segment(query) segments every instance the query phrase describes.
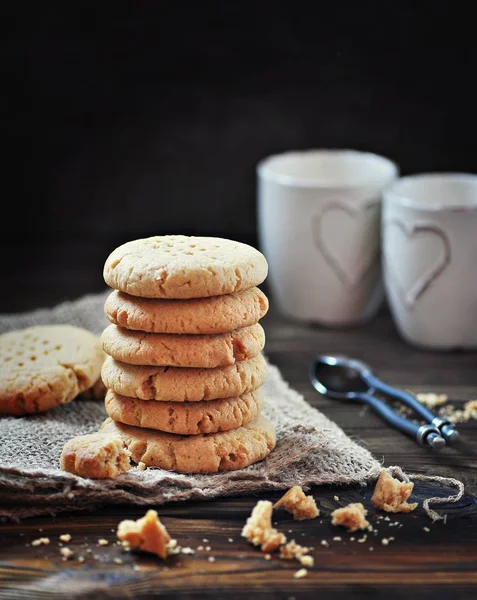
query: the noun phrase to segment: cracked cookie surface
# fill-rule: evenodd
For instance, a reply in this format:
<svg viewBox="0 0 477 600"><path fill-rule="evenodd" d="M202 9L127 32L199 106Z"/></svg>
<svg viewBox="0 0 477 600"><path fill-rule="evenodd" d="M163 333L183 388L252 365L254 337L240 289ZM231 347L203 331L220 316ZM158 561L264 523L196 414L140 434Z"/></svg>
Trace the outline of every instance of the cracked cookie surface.
<svg viewBox="0 0 477 600"><path fill-rule="evenodd" d="M129 330L113 325L106 327L101 336L104 351L115 359L128 364L139 365L212 368L229 365L252 358L259 354L265 345L265 335L262 325L257 324L227 333L211 335L164 334L150 333Z"/></svg>
<svg viewBox="0 0 477 600"><path fill-rule="evenodd" d="M84 329L69 325L32 326L0 335L0 414L19 415L42 412L71 401L84 391L92 387L100 376L101 367L105 357L99 337Z"/></svg>
<svg viewBox="0 0 477 600"><path fill-rule="evenodd" d="M113 290L105 301L104 311L106 316L112 323L128 329L153 333L176 334L212 334L223 333L256 324L268 311L269 307L268 298L259 288L255 287L250 289L234 293L206 298L180 300L156 299L135 297L117 290Z"/></svg>
<svg viewBox="0 0 477 600"><path fill-rule="evenodd" d="M251 359L237 362L233 365L211 369L206 368L162 367L129 365L107 356L102 367L102 379L106 387L121 395L144 400L152 400L182 402L186 401L193 402L223 398L237 397L257 389L264 384L267 376L267 364L262 353Z"/></svg>
<svg viewBox="0 0 477 600"><path fill-rule="evenodd" d="M198 402L163 402L145 401L120 395L108 389L105 400L105 408L109 417L124 424L144 428L148 428L183 435L192 435L214 433L222 431L228 431L243 426L258 417L262 404L262 395L258 391L243 395L237 398L220 399Z"/></svg>
<svg viewBox="0 0 477 600"><path fill-rule="evenodd" d="M228 239L200 236L167 235L149 237L130 241L116 248L106 259L103 270L103 277L108 286L134 296L150 298L163 298L184 299L210 297L233 293L260 285L266 279L268 272L268 265L264 255L252 246Z"/></svg>
<svg viewBox="0 0 477 600"><path fill-rule="evenodd" d="M212 473L240 469L264 459L274 449L276 442L276 435L274 426L265 416L261 416L246 425L230 431L202 435L182 436L129 426L118 423L109 418L101 426L99 433L119 435L130 452L132 460L137 463L142 462L149 467L156 467L181 473Z"/></svg>

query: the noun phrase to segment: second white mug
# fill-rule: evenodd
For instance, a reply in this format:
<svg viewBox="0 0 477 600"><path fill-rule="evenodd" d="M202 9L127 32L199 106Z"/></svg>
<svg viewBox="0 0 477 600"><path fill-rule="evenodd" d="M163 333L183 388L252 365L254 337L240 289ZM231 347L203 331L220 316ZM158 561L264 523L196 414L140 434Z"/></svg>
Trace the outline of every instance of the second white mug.
<svg viewBox="0 0 477 600"><path fill-rule="evenodd" d="M272 297L281 312L297 320L329 326L351 326L370 319L375 315L384 299L380 260L380 211L383 191L398 177L398 166L387 158L371 153L352 150L333 150L317 149L283 153L266 158L257 165L258 189L258 222L259 244L269 263L269 281Z"/></svg>

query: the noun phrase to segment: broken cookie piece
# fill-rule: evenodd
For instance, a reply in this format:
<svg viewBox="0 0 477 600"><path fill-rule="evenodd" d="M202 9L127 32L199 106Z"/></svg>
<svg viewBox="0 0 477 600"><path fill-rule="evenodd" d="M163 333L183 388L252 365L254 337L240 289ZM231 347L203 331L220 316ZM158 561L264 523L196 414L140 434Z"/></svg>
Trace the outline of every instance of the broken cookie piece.
<svg viewBox="0 0 477 600"><path fill-rule="evenodd" d="M274 505L273 508L283 507L294 516L294 519L298 520L313 519L320 515L314 499L312 496L306 496L301 487L297 485L288 490Z"/></svg>
<svg viewBox="0 0 477 600"><path fill-rule="evenodd" d="M158 514L155 510L148 510L144 516L136 521L130 520L124 520L118 524L117 536L124 546L131 549L155 554L164 560L170 553L174 553L169 550L175 548L177 544L176 540L172 540L164 525L159 521Z"/></svg>
<svg viewBox="0 0 477 600"><path fill-rule="evenodd" d="M369 523L366 519L367 512L362 503L352 503L344 507L336 509L331 513L332 521L332 525L340 526L344 526L351 532L362 530L368 528Z"/></svg>
<svg viewBox="0 0 477 600"><path fill-rule="evenodd" d="M371 502L375 507L391 513L407 513L412 511L419 505L416 503L408 503L407 501L412 492L414 485L412 482L402 482L394 478L386 471L382 471L377 481Z"/></svg>
<svg viewBox="0 0 477 600"><path fill-rule="evenodd" d="M251 543L256 546L260 546L263 552L271 552L277 549L282 545L286 543L286 537L281 533L272 527L271 519L273 507L271 501L259 500L256 505L242 530L241 535L247 539Z"/></svg>
<svg viewBox="0 0 477 600"><path fill-rule="evenodd" d="M85 478L100 479L113 478L127 471L131 468L130 458L131 454L125 447L124 443L119 437L101 434L100 432L72 438L64 445L60 459L60 466L63 470Z"/></svg>

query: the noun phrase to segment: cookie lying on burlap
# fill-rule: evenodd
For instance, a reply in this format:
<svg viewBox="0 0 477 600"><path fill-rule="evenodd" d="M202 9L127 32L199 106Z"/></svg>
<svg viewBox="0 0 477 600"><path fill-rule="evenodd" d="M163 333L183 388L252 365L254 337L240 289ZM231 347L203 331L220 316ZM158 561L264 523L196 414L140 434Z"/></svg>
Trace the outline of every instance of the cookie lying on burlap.
<svg viewBox="0 0 477 600"><path fill-rule="evenodd" d="M112 291L105 301L104 310L106 317L114 324L128 329L153 333L174 334L215 334L227 332L256 324L268 312L269 304L267 297L259 288L255 287L250 289L230 294L205 298L179 300L157 299L135 297L116 290Z"/></svg>
<svg viewBox="0 0 477 600"><path fill-rule="evenodd" d="M85 329L68 325L32 326L0 335L0 414L19 415L42 412L71 401L81 393L95 385L100 377L101 368L105 357L100 338Z"/></svg>
<svg viewBox="0 0 477 600"><path fill-rule="evenodd" d="M276 433L273 424L261 414L258 418L243 426L229 431L202 435L182 436L129 426L118 423L109 418L101 426L100 433L120 437L135 463L143 463L148 467L156 467L180 473L212 473L240 469L264 459L274 449L276 442Z"/></svg>
<svg viewBox="0 0 477 600"><path fill-rule="evenodd" d="M107 257L103 270L103 277L108 286L134 296L150 298L169 298L180 299L199 298L224 295L256 287L264 281L268 273L268 264L264 255L255 248L246 244L224 238L176 235L166 235L139 239L128 242L118 247Z"/></svg>

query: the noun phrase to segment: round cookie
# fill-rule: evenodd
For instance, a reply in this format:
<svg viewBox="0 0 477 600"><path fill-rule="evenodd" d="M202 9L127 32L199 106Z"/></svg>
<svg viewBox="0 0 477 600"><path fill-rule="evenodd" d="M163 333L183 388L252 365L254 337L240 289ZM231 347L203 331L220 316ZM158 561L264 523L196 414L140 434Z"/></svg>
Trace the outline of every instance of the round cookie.
<svg viewBox="0 0 477 600"><path fill-rule="evenodd" d="M104 351L115 359L128 364L138 365L211 368L229 365L255 357L265 346L265 334L261 325L257 324L227 333L211 335L165 334L147 333L125 329L114 325L110 325L104 329L101 337Z"/></svg>
<svg viewBox="0 0 477 600"><path fill-rule="evenodd" d="M104 357L100 338L87 330L69 325L32 326L0 335L0 414L19 415L41 412L69 402L96 383L99 377Z"/></svg>
<svg viewBox="0 0 477 600"><path fill-rule="evenodd" d="M205 298L182 300L155 299L135 297L114 289L105 301L104 310L106 316L112 323L128 329L153 333L176 334L211 334L224 333L255 324L268 312L269 304L267 297L259 288L255 287L250 289L230 294Z"/></svg>
<svg viewBox="0 0 477 600"><path fill-rule="evenodd" d="M246 425L230 431L202 435L182 436L133 427L117 423L108 418L100 428L100 433L119 435L131 454L131 459L137 463L141 462L150 467L156 467L180 473L213 473L240 469L264 459L276 446L276 434L274 425L262 415Z"/></svg>
<svg viewBox="0 0 477 600"><path fill-rule="evenodd" d="M147 400L182 402L186 401L193 402L223 398L237 397L255 390L265 383L267 372L267 365L264 356L260 354L250 360L237 362L233 365L211 369L201 368L157 367L130 365L118 361L108 356L104 361L101 374L105 385L120 395Z"/></svg>
<svg viewBox="0 0 477 600"><path fill-rule="evenodd" d="M207 297L233 293L257 286L265 280L268 272L268 265L264 255L252 246L224 238L175 235L142 238L128 242L113 250L106 260L103 269L104 280L109 286L135 296L154 298L166 298L183 299Z"/></svg>
<svg viewBox="0 0 477 600"><path fill-rule="evenodd" d="M186 435L209 434L238 428L258 417L262 404L262 394L258 391L243 395L237 398L218 399L200 402L161 402L147 401L125 397L108 390L105 400L106 413L115 421L132 426L152 429L175 434Z"/></svg>

